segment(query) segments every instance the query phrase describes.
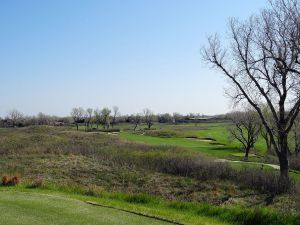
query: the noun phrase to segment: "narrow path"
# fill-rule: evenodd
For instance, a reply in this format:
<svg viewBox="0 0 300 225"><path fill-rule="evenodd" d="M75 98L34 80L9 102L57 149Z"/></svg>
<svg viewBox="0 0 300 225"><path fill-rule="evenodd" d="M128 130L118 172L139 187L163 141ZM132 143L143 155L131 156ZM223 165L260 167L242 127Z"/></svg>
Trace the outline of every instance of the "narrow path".
<svg viewBox="0 0 300 225"><path fill-rule="evenodd" d="M229 162L242 163L246 164L246 163L250 164L263 165L272 167L274 169L279 170L280 168L280 166L278 165L265 163L253 162L242 161L238 161L223 159L217 159L213 161L216 162Z"/></svg>

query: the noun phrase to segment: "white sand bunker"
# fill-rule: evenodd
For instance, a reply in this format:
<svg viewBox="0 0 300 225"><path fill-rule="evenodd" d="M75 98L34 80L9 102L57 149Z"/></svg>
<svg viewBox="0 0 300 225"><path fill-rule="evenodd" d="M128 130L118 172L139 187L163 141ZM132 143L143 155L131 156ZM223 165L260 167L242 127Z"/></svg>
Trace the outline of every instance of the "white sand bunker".
<svg viewBox="0 0 300 225"><path fill-rule="evenodd" d="M197 141L206 142L210 143L208 142L214 142L214 140L210 139L197 139Z"/></svg>

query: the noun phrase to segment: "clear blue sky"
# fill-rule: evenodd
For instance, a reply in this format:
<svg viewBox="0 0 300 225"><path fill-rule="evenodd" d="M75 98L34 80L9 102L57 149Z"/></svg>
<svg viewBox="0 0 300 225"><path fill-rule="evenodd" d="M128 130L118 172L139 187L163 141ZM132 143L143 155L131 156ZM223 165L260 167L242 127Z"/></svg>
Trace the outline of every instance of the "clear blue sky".
<svg viewBox="0 0 300 225"><path fill-rule="evenodd" d="M222 76L214 71L210 71L201 60L200 49L204 44L208 35L216 32L225 33L229 17L246 18L266 5L266 0L186 0L109 0L105 1L95 0L53 0L49 1L31 0L0 1L0 76L1 80L0 97L0 116L5 116L9 110L16 108L26 114L35 114L41 111L48 114L68 115L72 107L79 106L91 108L117 105L123 114L139 112L148 107L157 113L168 112L215 114L224 113L229 110L229 101L224 97L223 90L226 84Z"/></svg>

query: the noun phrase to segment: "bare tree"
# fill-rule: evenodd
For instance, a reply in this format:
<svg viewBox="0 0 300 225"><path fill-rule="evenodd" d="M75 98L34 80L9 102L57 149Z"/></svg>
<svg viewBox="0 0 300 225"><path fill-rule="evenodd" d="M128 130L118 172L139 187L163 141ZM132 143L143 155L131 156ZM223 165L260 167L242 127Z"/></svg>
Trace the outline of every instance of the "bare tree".
<svg viewBox="0 0 300 225"><path fill-rule="evenodd" d="M267 154L271 154L273 153L272 148L272 144L269 134L265 128L263 127L261 127L260 132L261 137L263 138L266 144L267 150Z"/></svg>
<svg viewBox="0 0 300 225"><path fill-rule="evenodd" d="M79 123L84 121L85 111L82 107L77 107L79 108L73 108L71 112L71 116L76 126L78 132L79 127L78 125Z"/></svg>
<svg viewBox="0 0 300 225"><path fill-rule="evenodd" d="M12 125L12 127L14 127L18 124L17 123L21 122L21 121L23 118L23 114L17 110L15 109L12 110L8 113L7 118L11 121Z"/></svg>
<svg viewBox="0 0 300 225"><path fill-rule="evenodd" d="M172 122L172 116L168 113L164 113L166 114L159 114L157 117L158 122L161 123L168 123Z"/></svg>
<svg viewBox="0 0 300 225"><path fill-rule="evenodd" d="M174 112L173 115L173 120L174 124L178 124L177 123L180 119L180 118L183 116L178 113Z"/></svg>
<svg viewBox="0 0 300 225"><path fill-rule="evenodd" d="M48 125L50 121L50 117L41 112L39 114L38 112L37 119L37 124L40 125Z"/></svg>
<svg viewBox="0 0 300 225"><path fill-rule="evenodd" d="M245 160L248 160L249 152L254 146L255 142L257 141L261 125L258 116L256 112L248 110L244 111L245 112L238 111L230 113L229 116L234 126L230 126L229 129L230 137L236 140L242 144L245 152Z"/></svg>
<svg viewBox="0 0 300 225"><path fill-rule="evenodd" d="M116 120L118 115L119 117L120 112L119 114L119 109L116 105L115 107L114 105L113 110L112 123L111 124L113 129L114 125L116 125Z"/></svg>
<svg viewBox="0 0 300 225"><path fill-rule="evenodd" d="M92 122L93 116L93 109L91 108L87 108L89 109L86 109L85 113L85 117L86 131L89 129Z"/></svg>
<svg viewBox="0 0 300 225"><path fill-rule="evenodd" d="M153 124L154 120L154 115L152 111L149 109L147 108L143 110L144 118L146 124L148 128L149 130Z"/></svg>
<svg viewBox="0 0 300 225"><path fill-rule="evenodd" d="M280 165L281 178L287 179L289 166L288 159L288 135L300 110L300 14L300 2L297 0L269 0L270 6L257 15L251 17L246 21L241 22L235 19L230 20L230 29L229 29L231 44L228 48L222 48L217 34L208 38L208 47L204 48L202 52L204 60L222 72L228 79L232 85L228 94L236 104L246 101L257 111L264 126L269 135L274 149L278 157ZM272 122L274 121L276 125L276 129L272 130L270 123L263 113L261 106L262 104L267 106L272 114Z"/></svg>
<svg viewBox="0 0 300 225"><path fill-rule="evenodd" d="M134 125L134 130L135 132L138 126L141 122L142 118L140 114L137 113L137 114L131 116L132 122Z"/></svg>
<svg viewBox="0 0 300 225"><path fill-rule="evenodd" d="M94 117L97 128L98 130L99 124L101 124L102 120L101 114L101 110L99 110L98 108L94 110Z"/></svg>
<svg viewBox="0 0 300 225"><path fill-rule="evenodd" d="M269 123L269 127L272 131L276 130L276 124L273 119L272 114L272 113L269 109L267 105L262 105L261 108L262 108L262 112L264 116L268 122ZM268 132L265 128L266 127L261 127L260 132L261 137L265 140L266 145L267 149L267 154L271 154L271 155L275 153L272 149L272 144L270 136Z"/></svg>
<svg viewBox="0 0 300 225"><path fill-rule="evenodd" d="M111 110L108 108L103 108L101 111L102 124L105 129L109 129L110 125L110 116Z"/></svg>

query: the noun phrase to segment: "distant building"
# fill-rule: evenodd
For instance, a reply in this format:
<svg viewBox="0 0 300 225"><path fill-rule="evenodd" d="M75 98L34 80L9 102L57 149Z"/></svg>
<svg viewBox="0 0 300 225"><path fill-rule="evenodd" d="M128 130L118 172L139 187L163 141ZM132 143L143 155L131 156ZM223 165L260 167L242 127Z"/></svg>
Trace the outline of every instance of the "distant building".
<svg viewBox="0 0 300 225"><path fill-rule="evenodd" d="M187 118L189 117L181 118L176 120L176 123L195 123L212 122L216 122L222 120L222 118L215 116L206 116L204 117L195 117Z"/></svg>

